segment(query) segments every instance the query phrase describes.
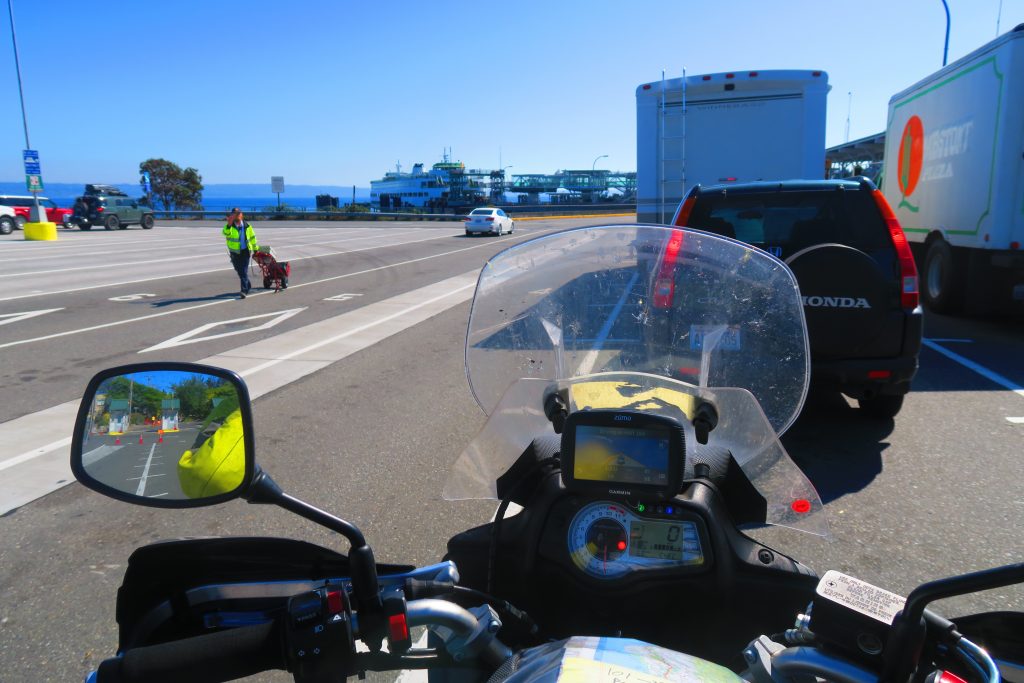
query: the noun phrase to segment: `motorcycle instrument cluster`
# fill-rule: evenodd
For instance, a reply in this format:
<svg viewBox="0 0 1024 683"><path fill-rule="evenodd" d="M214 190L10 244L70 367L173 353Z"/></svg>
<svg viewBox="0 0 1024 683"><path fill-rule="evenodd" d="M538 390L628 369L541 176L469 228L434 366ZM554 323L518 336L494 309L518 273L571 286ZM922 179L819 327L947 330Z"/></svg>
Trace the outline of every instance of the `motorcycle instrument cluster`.
<svg viewBox="0 0 1024 683"><path fill-rule="evenodd" d="M663 513L657 518L642 516L620 503L605 501L589 503L578 511L570 524L568 534L568 550L574 564L578 569L595 578L608 579L620 578L634 571L684 567L702 567L706 560L697 521L678 508L671 506L659 506Z"/></svg>
<svg viewBox="0 0 1024 683"><path fill-rule="evenodd" d="M570 414L566 419L562 435L561 453L563 482L568 490L618 496L645 496L668 499L680 491L685 454L685 438L683 428L677 421L669 417L624 410L584 410Z"/></svg>

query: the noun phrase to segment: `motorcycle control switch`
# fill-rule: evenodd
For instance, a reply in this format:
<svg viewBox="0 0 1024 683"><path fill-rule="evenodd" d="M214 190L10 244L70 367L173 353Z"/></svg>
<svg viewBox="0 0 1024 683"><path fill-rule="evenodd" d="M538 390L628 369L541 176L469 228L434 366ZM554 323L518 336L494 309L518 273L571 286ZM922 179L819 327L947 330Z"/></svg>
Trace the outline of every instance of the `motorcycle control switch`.
<svg viewBox="0 0 1024 683"><path fill-rule="evenodd" d="M338 588L327 587L293 596L289 599L287 608L286 645L288 668L293 674L296 681L302 683L315 683L337 680L340 672L350 672L355 656L355 652L351 621L351 614L346 593Z"/></svg>

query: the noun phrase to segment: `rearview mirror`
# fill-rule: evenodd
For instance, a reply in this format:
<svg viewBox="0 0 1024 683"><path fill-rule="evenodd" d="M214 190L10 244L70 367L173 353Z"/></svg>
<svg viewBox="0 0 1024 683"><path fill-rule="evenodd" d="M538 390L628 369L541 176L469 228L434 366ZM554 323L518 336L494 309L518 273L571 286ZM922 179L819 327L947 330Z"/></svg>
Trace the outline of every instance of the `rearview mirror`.
<svg viewBox="0 0 1024 683"><path fill-rule="evenodd" d="M251 407L247 387L237 374L218 368L189 363L159 362L130 365L103 371L91 379L79 409L71 449L71 467L77 479L86 486L112 498L146 506L183 508L216 504L243 495L253 480L255 468Z"/></svg>

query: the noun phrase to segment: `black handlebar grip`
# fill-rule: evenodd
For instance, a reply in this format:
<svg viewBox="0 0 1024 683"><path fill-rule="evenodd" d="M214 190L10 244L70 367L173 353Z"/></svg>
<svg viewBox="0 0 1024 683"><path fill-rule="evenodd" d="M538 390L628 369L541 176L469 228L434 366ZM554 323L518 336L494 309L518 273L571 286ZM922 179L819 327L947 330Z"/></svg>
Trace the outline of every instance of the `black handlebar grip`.
<svg viewBox="0 0 1024 683"><path fill-rule="evenodd" d="M271 623L242 627L151 646L141 647L127 651L120 657L103 661L97 671L97 683L170 683L180 681L192 683L218 683L256 674L266 670L287 668L286 657L280 628L275 621Z"/></svg>

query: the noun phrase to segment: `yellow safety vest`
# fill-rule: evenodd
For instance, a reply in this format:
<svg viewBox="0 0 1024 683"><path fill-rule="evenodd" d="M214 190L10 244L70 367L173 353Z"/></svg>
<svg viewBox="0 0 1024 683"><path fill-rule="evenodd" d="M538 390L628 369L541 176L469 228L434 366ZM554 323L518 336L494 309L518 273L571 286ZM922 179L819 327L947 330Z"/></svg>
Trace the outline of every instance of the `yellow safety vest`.
<svg viewBox="0 0 1024 683"><path fill-rule="evenodd" d="M222 233L226 239L227 247L232 253L240 253L240 230L232 224L226 224L222 231ZM246 241L248 245L248 249L252 254L258 250L258 243L252 226L246 222L244 226Z"/></svg>
<svg viewBox="0 0 1024 683"><path fill-rule="evenodd" d="M210 497L235 490L242 484L245 471L245 452L243 427L240 411L236 409L226 418L217 431L210 436L201 447L194 451L185 451L178 463L179 482L184 493L190 498Z"/></svg>

